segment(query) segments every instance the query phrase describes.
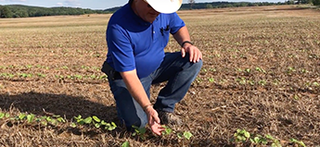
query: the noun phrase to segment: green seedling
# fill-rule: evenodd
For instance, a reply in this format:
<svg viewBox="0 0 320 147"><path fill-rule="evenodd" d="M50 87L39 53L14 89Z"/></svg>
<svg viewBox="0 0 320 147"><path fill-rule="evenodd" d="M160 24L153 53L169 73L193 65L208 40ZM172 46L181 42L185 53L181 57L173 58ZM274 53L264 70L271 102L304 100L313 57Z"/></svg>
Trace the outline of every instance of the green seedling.
<svg viewBox="0 0 320 147"><path fill-rule="evenodd" d="M165 135L169 135L173 132L171 128L167 127L169 126L162 125L163 129L164 127L165 129L166 130L162 131L162 135L165 136Z"/></svg>
<svg viewBox="0 0 320 147"><path fill-rule="evenodd" d="M259 67L256 67L256 71L264 73L265 73L267 72L263 69Z"/></svg>
<svg viewBox="0 0 320 147"><path fill-rule="evenodd" d="M265 135L266 138L272 141L272 142L271 146L274 147L282 147L280 141L279 140L274 138L273 136L269 135Z"/></svg>
<svg viewBox="0 0 320 147"><path fill-rule="evenodd" d="M261 144L266 145L268 143L267 139L260 135L255 136L254 138L250 138L250 141L255 144L257 145Z"/></svg>
<svg viewBox="0 0 320 147"><path fill-rule="evenodd" d="M123 147L130 147L130 143L127 141L126 141L120 146Z"/></svg>
<svg viewBox="0 0 320 147"><path fill-rule="evenodd" d="M131 135L134 136L138 136L140 139L145 140L146 138L145 134L146 132L146 128L144 127L140 128L136 126L132 126L132 128L136 131Z"/></svg>
<svg viewBox="0 0 320 147"><path fill-rule="evenodd" d="M251 136L250 133L243 129L237 129L237 131L234 135L236 143L237 142L246 142L250 137Z"/></svg>
<svg viewBox="0 0 320 147"><path fill-rule="evenodd" d="M306 145L301 141L299 141L297 140L293 138L291 139L290 140L291 143L298 144L299 146L306 147Z"/></svg>
<svg viewBox="0 0 320 147"><path fill-rule="evenodd" d="M10 114L8 113L0 113L0 119L5 118L9 118L10 116Z"/></svg>
<svg viewBox="0 0 320 147"><path fill-rule="evenodd" d="M177 133L177 137L180 139L184 138L188 140L190 140L193 135L191 132L186 131L182 133Z"/></svg>
<svg viewBox="0 0 320 147"><path fill-rule="evenodd" d="M187 131L188 132L184 132L183 135L187 140L191 140L189 139L194 135L192 133Z"/></svg>
<svg viewBox="0 0 320 147"><path fill-rule="evenodd" d="M27 114L27 119L28 123L32 123L35 118L35 115L33 114L29 114L28 116Z"/></svg>
<svg viewBox="0 0 320 147"><path fill-rule="evenodd" d="M19 120L21 121L25 119L27 117L26 114L22 113L19 115Z"/></svg>

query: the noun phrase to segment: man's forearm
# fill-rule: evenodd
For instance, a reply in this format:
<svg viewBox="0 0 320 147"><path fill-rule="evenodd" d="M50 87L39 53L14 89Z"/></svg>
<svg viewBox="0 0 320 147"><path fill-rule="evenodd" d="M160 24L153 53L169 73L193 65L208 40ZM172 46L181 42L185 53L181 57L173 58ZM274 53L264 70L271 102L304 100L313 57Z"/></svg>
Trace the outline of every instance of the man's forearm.
<svg viewBox="0 0 320 147"><path fill-rule="evenodd" d="M188 30L186 26L183 26L185 27L180 28L178 32L176 32L173 36L175 39L179 44L180 45L185 41L191 41L190 36Z"/></svg>
<svg viewBox="0 0 320 147"><path fill-rule="evenodd" d="M139 103L142 108L144 108L150 105L151 104L147 95L136 73L136 70L132 70L134 71L122 72L120 73L126 85L128 90L134 99Z"/></svg>

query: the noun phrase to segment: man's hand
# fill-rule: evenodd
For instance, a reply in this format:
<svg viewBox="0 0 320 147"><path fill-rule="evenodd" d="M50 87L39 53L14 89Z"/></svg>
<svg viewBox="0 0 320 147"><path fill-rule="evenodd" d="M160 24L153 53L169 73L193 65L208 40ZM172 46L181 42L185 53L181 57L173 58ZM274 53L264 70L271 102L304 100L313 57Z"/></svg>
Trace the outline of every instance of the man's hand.
<svg viewBox="0 0 320 147"><path fill-rule="evenodd" d="M163 133L161 132L165 130L165 128L163 128L160 124L160 119L159 119L157 111L154 109L152 108L154 107L148 107L145 111L148 117L148 123L153 133L155 133L156 135L160 135Z"/></svg>
<svg viewBox="0 0 320 147"><path fill-rule="evenodd" d="M190 44L186 44L182 47L181 52L183 59L186 55L186 53L189 53L190 57L190 62L195 62L193 63L199 62L202 58L202 54L200 50L195 46Z"/></svg>

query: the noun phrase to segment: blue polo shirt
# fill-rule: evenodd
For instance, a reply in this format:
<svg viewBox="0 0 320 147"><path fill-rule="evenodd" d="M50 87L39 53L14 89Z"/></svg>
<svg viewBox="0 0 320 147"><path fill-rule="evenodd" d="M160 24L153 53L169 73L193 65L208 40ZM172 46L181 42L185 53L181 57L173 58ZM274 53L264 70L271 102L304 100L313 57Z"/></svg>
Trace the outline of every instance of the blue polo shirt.
<svg viewBox="0 0 320 147"><path fill-rule="evenodd" d="M129 4L127 4L113 14L109 21L106 34L107 44L108 45L107 62L111 66L117 71L120 72L130 71L136 69L138 77L142 78L147 76L157 69L160 65L165 55L164 50L169 40L170 33L175 34L181 27L185 26L185 24L176 13L168 14L160 14L153 23L146 22L136 15L132 9Z"/></svg>

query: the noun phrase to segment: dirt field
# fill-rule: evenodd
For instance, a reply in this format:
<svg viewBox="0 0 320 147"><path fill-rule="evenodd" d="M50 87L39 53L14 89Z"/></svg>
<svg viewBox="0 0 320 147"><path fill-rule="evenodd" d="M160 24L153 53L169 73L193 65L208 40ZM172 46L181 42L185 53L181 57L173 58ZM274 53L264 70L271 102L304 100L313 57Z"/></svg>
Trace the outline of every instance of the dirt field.
<svg viewBox="0 0 320 147"><path fill-rule="evenodd" d="M149 130L139 137L125 131L118 123L114 101L104 74L99 71L105 57L107 50L105 38L105 31L110 15L69 16L11 19L0 19L0 146L120 146L126 142L133 146L251 146L269 146L273 145L292 146L320 146L320 20L320 11L313 9L303 9L297 6L269 6L267 7L254 7L185 11L179 11L178 14L185 20L194 43L203 51L204 59L204 64L201 72L182 102L177 105L176 111L184 121L184 126L174 128L171 134L160 137L154 136ZM106 122L115 122L118 126L115 130L109 131L102 128L96 128L92 122L85 125L77 124L75 117L80 115L84 118L95 116ZM179 51L179 45L171 38L166 51ZM151 90L152 102L163 85L155 85ZM184 132L189 132L193 135L190 140L176 136ZM251 135L236 133L238 128ZM52 119L59 121L53 123Z"/></svg>

